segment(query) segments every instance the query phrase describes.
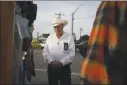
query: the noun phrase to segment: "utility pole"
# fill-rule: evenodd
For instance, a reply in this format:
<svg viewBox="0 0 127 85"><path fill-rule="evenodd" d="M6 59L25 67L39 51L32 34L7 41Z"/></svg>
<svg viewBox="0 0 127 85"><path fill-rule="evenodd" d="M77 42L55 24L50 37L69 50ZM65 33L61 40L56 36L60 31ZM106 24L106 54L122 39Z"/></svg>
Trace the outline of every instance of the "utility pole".
<svg viewBox="0 0 127 85"><path fill-rule="evenodd" d="M60 19L62 15L63 16L65 15L60 13L58 14L54 14L57 15L59 16Z"/></svg>
<svg viewBox="0 0 127 85"><path fill-rule="evenodd" d="M83 31L82 27L81 29L80 27L80 39L81 37L81 31Z"/></svg>
<svg viewBox="0 0 127 85"><path fill-rule="evenodd" d="M38 39L39 37L39 32L37 32L37 42L40 40Z"/></svg>
<svg viewBox="0 0 127 85"><path fill-rule="evenodd" d="M74 17L74 13L72 13L72 36L73 34L73 25Z"/></svg>
<svg viewBox="0 0 127 85"><path fill-rule="evenodd" d="M84 4L81 4L76 8L74 12L72 12L72 36L73 34L73 27L74 15L79 8L80 7L86 3L82 3Z"/></svg>

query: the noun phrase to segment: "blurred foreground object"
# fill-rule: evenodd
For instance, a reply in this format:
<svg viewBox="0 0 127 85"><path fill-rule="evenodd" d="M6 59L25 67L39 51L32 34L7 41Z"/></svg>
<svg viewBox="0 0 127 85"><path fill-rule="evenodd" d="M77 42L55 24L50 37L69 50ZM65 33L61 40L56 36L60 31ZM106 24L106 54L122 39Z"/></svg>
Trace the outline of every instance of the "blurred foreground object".
<svg viewBox="0 0 127 85"><path fill-rule="evenodd" d="M127 62L126 64L127 58L127 17L127 2L125 1L103 1L100 5L97 11L96 16L91 34L90 35L88 43L88 48L86 58L84 58L84 59L81 66L81 78L84 83L85 84L89 82L89 84L111 84L109 85L117 84L122 85L127 84Z"/></svg>
<svg viewBox="0 0 127 85"><path fill-rule="evenodd" d="M13 67L14 61L13 63L14 59L14 47L13 49L14 45L14 38L13 33L14 35L13 27L14 29L13 25L14 11L14 2L12 1L0 1L0 85L12 85L13 83Z"/></svg>
<svg viewBox="0 0 127 85"><path fill-rule="evenodd" d="M35 70L33 58L33 51L31 43L33 38L33 35L32 34L34 26L33 27L34 20L36 20L37 5L35 3L34 5L32 1L16 1L15 5L14 24L14 52L15 56L14 56L15 58L14 63L15 61L14 68L14 79L13 84L20 84L22 85L30 83L30 82L33 76L34 78L35 76ZM19 72L17 71L18 69L19 71Z"/></svg>
<svg viewBox="0 0 127 85"><path fill-rule="evenodd" d="M31 76L35 77L34 63L33 60L33 50L31 47L31 42L33 37L32 34L32 30L31 26L36 18L37 5L32 2L33 1L20 1L22 2L16 1L0 1L0 39L0 83L1 85L8 84L13 85L18 84L22 85L27 84L31 81Z"/></svg>

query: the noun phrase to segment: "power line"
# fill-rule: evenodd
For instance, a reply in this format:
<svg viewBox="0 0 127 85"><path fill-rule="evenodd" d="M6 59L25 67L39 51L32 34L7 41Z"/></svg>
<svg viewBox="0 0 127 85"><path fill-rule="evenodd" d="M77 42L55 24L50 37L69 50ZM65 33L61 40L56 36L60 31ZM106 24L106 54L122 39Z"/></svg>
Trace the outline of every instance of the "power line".
<svg viewBox="0 0 127 85"><path fill-rule="evenodd" d="M88 18L92 18L96 16L88 16L86 17L78 17L74 19L79 19Z"/></svg>

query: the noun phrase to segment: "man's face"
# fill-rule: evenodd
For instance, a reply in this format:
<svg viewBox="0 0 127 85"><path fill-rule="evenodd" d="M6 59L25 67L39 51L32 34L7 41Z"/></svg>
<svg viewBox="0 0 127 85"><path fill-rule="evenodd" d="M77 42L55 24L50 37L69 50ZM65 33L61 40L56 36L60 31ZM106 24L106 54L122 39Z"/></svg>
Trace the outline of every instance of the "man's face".
<svg viewBox="0 0 127 85"><path fill-rule="evenodd" d="M63 33L63 26L64 28L63 24L58 24L60 25L54 26L54 30L57 35L58 33L58 35Z"/></svg>

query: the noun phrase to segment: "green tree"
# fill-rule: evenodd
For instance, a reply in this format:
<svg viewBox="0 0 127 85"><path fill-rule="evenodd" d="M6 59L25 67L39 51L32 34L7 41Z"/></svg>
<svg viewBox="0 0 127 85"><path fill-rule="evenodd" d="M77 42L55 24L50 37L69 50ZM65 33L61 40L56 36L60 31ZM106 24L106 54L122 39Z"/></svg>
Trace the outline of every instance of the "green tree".
<svg viewBox="0 0 127 85"><path fill-rule="evenodd" d="M81 36L79 40L81 41L79 42L85 41L89 39L89 36L88 35L84 35L82 36Z"/></svg>
<svg viewBox="0 0 127 85"><path fill-rule="evenodd" d="M45 38L49 38L47 37L51 34L47 34L45 33L41 35Z"/></svg>

